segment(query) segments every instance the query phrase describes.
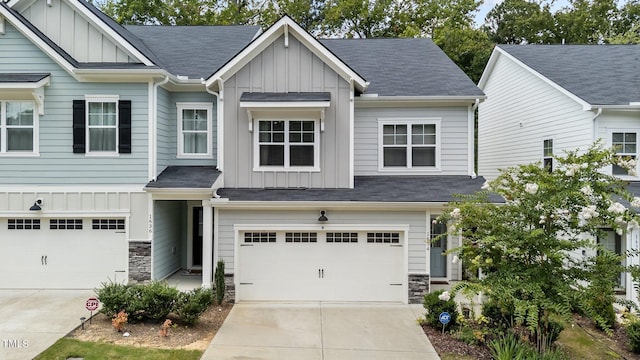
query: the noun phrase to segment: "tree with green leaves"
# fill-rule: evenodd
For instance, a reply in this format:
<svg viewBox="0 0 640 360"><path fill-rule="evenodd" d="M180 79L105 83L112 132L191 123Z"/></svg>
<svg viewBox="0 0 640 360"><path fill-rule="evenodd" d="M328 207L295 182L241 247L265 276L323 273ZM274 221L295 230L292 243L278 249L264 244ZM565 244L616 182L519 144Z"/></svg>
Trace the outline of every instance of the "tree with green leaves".
<svg viewBox="0 0 640 360"><path fill-rule="evenodd" d="M563 8L555 14L556 24L556 36L567 43L574 44L598 44L603 43L605 39L609 38L615 35L615 28L614 24L619 20L619 13L616 0L571 0L571 6Z"/></svg>
<svg viewBox="0 0 640 360"><path fill-rule="evenodd" d="M492 42L500 44L522 44L555 43L557 40L555 34L555 25L553 16L551 12L549 3L540 3L523 0L504 0L503 2L495 6L486 16L484 28Z"/></svg>
<svg viewBox="0 0 640 360"><path fill-rule="evenodd" d="M627 192L622 181L599 170L614 163L629 169L635 169L635 160L619 158L613 150L605 150L595 145L584 152L568 152L566 156L555 158L557 168L550 172L539 164L524 165L505 170L494 180L484 185L485 191L450 204L445 214L438 219L449 224L448 235L462 236L462 245L449 251L472 272L482 272L479 278L456 285L453 290L481 293L529 330L534 342L542 352L550 344L540 340L549 338L553 320L571 320L572 310L579 309L590 315L604 330L612 326L602 309L612 309L614 276L603 277L602 273L619 274L621 258L598 246L594 240L607 228L622 233L628 229L639 227L636 213L621 203L627 200L636 211L640 206L640 199ZM504 205L490 202L488 196L493 193L505 199ZM607 291L601 301L592 301L593 293ZM583 249L594 250L584 254Z"/></svg>

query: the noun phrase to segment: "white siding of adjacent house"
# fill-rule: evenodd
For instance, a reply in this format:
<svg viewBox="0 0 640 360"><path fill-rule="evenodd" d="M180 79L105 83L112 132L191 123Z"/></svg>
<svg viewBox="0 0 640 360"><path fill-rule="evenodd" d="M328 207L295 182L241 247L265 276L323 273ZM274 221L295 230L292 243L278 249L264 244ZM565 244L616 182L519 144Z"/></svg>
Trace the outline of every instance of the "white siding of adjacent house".
<svg viewBox="0 0 640 360"><path fill-rule="evenodd" d="M51 1L49 6L45 0L38 0L21 12L23 16L54 42L60 46L75 59L80 62L137 62L128 53L78 12L64 0Z"/></svg>
<svg viewBox="0 0 640 360"><path fill-rule="evenodd" d="M489 179L495 178L498 174L498 170L522 164L542 161L543 140L551 138L554 142L554 153L561 155L566 150L584 149L592 143L594 112L582 110L582 106L519 65L504 56L500 56L483 90L487 96L487 100L479 105L478 156L478 174Z"/></svg>
<svg viewBox="0 0 640 360"><path fill-rule="evenodd" d="M396 226L409 225L408 246L408 273L428 273L427 248L427 220L425 211L404 211L400 212L378 211L337 211L326 211L331 224L353 224L362 225L369 224L378 226L389 225ZM234 225L248 224L255 225L261 224L274 227L282 225L282 230L287 230L285 225L308 225L312 229L318 227L317 219L320 211L311 210L287 211L230 210L222 209L219 211L218 234L218 256L225 261L225 268L231 273L234 268L235 236Z"/></svg>
<svg viewBox="0 0 640 360"><path fill-rule="evenodd" d="M224 100L225 160L224 179L226 187L317 187L337 188L350 186L349 170L350 164L349 150L350 134L349 120L350 106L350 85L294 37L290 35L287 49L284 45L284 37L280 37L224 83ZM305 171L253 171L254 163L254 137L248 127L248 117L246 109L239 107L239 99L243 92L331 92L331 106L325 110L325 129L320 134L320 147L319 172ZM320 117L317 111L312 114L315 119Z"/></svg>
<svg viewBox="0 0 640 360"><path fill-rule="evenodd" d="M355 136L354 147L355 175L404 175L408 174L415 175L433 174L442 175L469 175L468 110L466 106L450 107L418 107L386 108L369 108L355 107ZM440 157L440 170L408 171L397 171L379 170L379 119L437 119L441 122Z"/></svg>

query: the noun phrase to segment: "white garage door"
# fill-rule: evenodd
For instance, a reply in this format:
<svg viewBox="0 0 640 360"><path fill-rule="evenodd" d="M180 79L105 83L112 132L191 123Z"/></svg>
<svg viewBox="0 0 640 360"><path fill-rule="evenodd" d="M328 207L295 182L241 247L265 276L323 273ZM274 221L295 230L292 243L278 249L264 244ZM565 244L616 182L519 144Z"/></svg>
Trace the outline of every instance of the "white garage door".
<svg viewBox="0 0 640 360"><path fill-rule="evenodd" d="M45 289L94 288L109 280L121 282L125 281L128 262L128 252L124 219L60 218L0 218L0 267L2 275L0 279L0 288L41 288Z"/></svg>
<svg viewBox="0 0 640 360"><path fill-rule="evenodd" d="M295 301L386 301L401 302L403 298L403 284L405 280L403 268L403 240L400 232L297 232L293 231L271 232L258 232L252 231L241 233L239 261L239 281L238 298L242 301L260 300Z"/></svg>

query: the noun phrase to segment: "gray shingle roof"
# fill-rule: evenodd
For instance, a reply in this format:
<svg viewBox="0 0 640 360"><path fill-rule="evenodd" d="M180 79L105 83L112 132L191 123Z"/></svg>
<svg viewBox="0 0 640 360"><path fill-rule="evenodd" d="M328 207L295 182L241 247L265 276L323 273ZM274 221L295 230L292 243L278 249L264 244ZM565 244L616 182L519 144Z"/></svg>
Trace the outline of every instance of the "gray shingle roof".
<svg viewBox="0 0 640 360"><path fill-rule="evenodd" d="M172 74L198 79L208 77L249 44L260 28L256 26L126 26L127 30L142 40L161 60L163 67Z"/></svg>
<svg viewBox="0 0 640 360"><path fill-rule="evenodd" d="M163 188L179 188L202 189L210 189L218 177L221 173L214 167L210 166L169 166L158 176L156 181L149 182L145 187L158 189Z"/></svg>
<svg viewBox="0 0 640 360"><path fill-rule="evenodd" d="M454 62L437 46L428 38L386 38L384 39L323 39L319 41L364 78L371 83L366 93L389 96L485 96L482 92Z"/></svg>
<svg viewBox="0 0 640 360"><path fill-rule="evenodd" d="M241 102L285 102L330 101L331 99L331 92L289 92L285 93L261 92L242 92L240 99Z"/></svg>
<svg viewBox="0 0 640 360"><path fill-rule="evenodd" d="M0 73L0 83L36 83L51 75L48 73Z"/></svg>
<svg viewBox="0 0 640 360"><path fill-rule="evenodd" d="M627 105L631 102L640 102L640 46L634 45L497 45L503 50L552 81L592 105Z"/></svg>
<svg viewBox="0 0 640 360"><path fill-rule="evenodd" d="M454 194L470 194L480 191L485 179L481 177L473 179L467 176L355 176L354 189L264 189L224 188L217 191L221 198L228 198L232 201L297 201L306 202L310 201L381 202L431 202L440 203L455 200ZM501 198L492 196L491 200L495 202L502 202Z"/></svg>

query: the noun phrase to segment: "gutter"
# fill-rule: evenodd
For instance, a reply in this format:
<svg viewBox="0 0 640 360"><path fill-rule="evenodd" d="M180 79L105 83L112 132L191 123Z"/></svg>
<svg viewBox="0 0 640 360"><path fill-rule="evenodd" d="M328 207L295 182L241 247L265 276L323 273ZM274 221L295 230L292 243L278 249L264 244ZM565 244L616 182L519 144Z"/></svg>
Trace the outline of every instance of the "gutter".
<svg viewBox="0 0 640 360"><path fill-rule="evenodd" d="M596 114L592 119L592 142L595 142L596 140L596 121L603 111L603 107L598 107L597 110Z"/></svg>
<svg viewBox="0 0 640 360"><path fill-rule="evenodd" d="M212 198L210 201L211 205L217 208L234 209L280 209L285 210L289 209L304 210L314 210L319 208L330 209L354 209L376 211L380 209L404 211L411 210L422 210L436 208L440 208L449 202L381 202L349 201L231 201L227 198Z"/></svg>
<svg viewBox="0 0 640 360"><path fill-rule="evenodd" d="M216 166L219 172L223 172L224 164L224 116L223 110L224 92L224 88L223 81L219 78L214 80L213 83L218 83L218 93L209 89L204 78L200 79L200 83L204 85L206 92L213 95L217 98L216 109L217 141ZM219 185L219 187L224 187L224 181L222 180Z"/></svg>
<svg viewBox="0 0 640 360"><path fill-rule="evenodd" d="M475 143L475 113L481 101L481 98L476 98L474 102L470 107L470 110L468 114L468 144L469 148L468 155L468 173L471 178L474 179L478 176L475 171L475 150L476 152Z"/></svg>

